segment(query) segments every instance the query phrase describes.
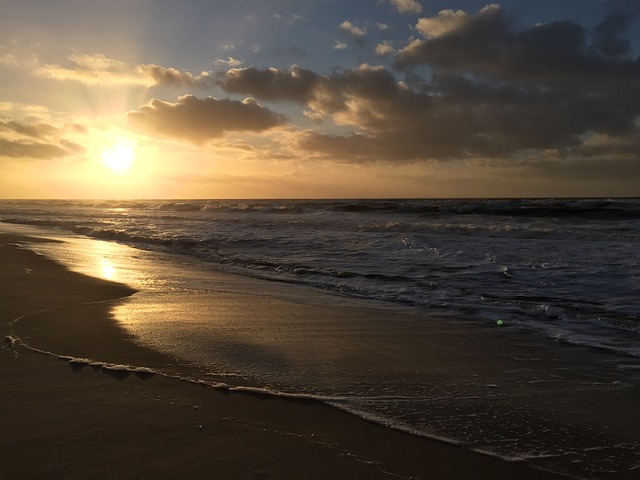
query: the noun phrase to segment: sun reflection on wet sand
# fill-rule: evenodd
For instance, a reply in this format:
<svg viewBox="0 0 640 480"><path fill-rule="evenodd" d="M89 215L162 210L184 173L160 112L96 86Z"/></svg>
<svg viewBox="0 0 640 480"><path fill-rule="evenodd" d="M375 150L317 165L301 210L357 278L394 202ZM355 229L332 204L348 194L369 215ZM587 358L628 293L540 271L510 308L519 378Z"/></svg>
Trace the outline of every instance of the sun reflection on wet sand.
<svg viewBox="0 0 640 480"><path fill-rule="evenodd" d="M131 256L128 247L104 241L83 241L78 243L77 248L70 249L74 258L70 258L72 264L82 273L107 280L126 283L129 275L127 275L128 265L127 259ZM64 239L68 243L76 243L68 239Z"/></svg>
<svg viewBox="0 0 640 480"><path fill-rule="evenodd" d="M115 267L109 259L105 258L101 258L98 262L99 262L99 268L101 271L101 277L110 280L117 280L117 272Z"/></svg>
<svg viewBox="0 0 640 480"><path fill-rule="evenodd" d="M54 230L24 226L2 225L2 232L30 235L48 238L56 242L33 243L29 248L61 263L71 270L94 277L127 284L135 288L140 288L140 279L146 275L138 268L145 264L137 259L141 252L125 245L67 234Z"/></svg>

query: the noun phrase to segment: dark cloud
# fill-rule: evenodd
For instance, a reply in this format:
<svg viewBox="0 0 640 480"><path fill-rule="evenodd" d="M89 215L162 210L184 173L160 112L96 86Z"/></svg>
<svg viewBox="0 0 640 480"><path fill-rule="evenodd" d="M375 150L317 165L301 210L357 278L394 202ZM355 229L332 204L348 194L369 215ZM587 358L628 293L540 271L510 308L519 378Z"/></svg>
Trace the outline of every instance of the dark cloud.
<svg viewBox="0 0 640 480"><path fill-rule="evenodd" d="M638 156L640 149L640 129L637 129L625 135L594 134L578 148L573 153L581 158L600 158L605 157L628 161L636 161L640 167L640 162L637 162Z"/></svg>
<svg viewBox="0 0 640 480"><path fill-rule="evenodd" d="M0 156L16 158L47 159L54 159L84 153L85 148L79 145L60 138L60 130L55 126L42 122L32 124L22 123L14 120L6 119L0 121L0 134L10 134L0 138Z"/></svg>
<svg viewBox="0 0 640 480"><path fill-rule="evenodd" d="M398 84L391 72L381 67L363 65L358 68L335 72L331 75L322 75L295 66L289 71L273 68L264 69L246 68L229 70L218 77L219 85L227 92L254 96L261 99L272 101L291 101L311 106L320 116L349 111L348 103L353 98L374 100L385 104L384 109L400 109L406 101L417 101L415 97L408 98L409 90ZM420 105L425 103L421 100Z"/></svg>
<svg viewBox="0 0 640 480"><path fill-rule="evenodd" d="M178 87L183 86L205 88L212 86L214 83L208 72L204 72L199 75L194 75L189 72L181 71L171 67L164 67L151 64L138 65L137 69L140 73L151 78L155 86L169 86Z"/></svg>
<svg viewBox="0 0 640 480"><path fill-rule="evenodd" d="M68 151L56 145L48 143L16 141L0 138L0 157L24 158L39 159L51 159L64 157L70 154Z"/></svg>
<svg viewBox="0 0 640 480"><path fill-rule="evenodd" d="M617 56L629 53L631 44L628 38L624 34L630 29L631 20L628 14L624 13L614 13L612 12L601 22L594 28L593 33L592 48L597 52L606 56Z"/></svg>
<svg viewBox="0 0 640 480"><path fill-rule="evenodd" d="M0 130L7 130L12 131L18 134L34 138L42 138L52 134L53 134L59 130L57 128L45 123L29 124L25 124L12 120L0 120Z"/></svg>
<svg viewBox="0 0 640 480"><path fill-rule="evenodd" d="M135 111L128 112L127 116L129 124L134 128L152 134L159 134L187 140L199 144L204 143L211 139L223 136L225 132L233 131L248 132L260 132L285 123L285 117L261 106L254 99L247 99L243 102L226 99L220 100L210 97L199 99L191 95L180 96L176 104L155 99Z"/></svg>
<svg viewBox="0 0 640 480"><path fill-rule="evenodd" d="M561 162L588 160L592 170L607 159L615 159L621 167L638 160L631 153L640 146L640 63L630 57L626 34L629 29L628 19L612 12L591 30L569 21L556 21L525 28L516 28L499 5L489 5L473 15L460 11L446 10L434 17L421 19L416 28L423 35L401 51L397 64L407 72L404 82L399 82L393 72L383 67L366 65L322 75L297 67L290 70L245 68L231 70L217 77L220 86L229 93L250 95L269 101L289 101L301 103L312 118L330 118L338 125L352 127L352 134L334 135L306 131L298 134L295 146L306 154L344 162L450 160L479 158L510 162L532 162L534 158L552 157Z"/></svg>
<svg viewBox="0 0 640 480"><path fill-rule="evenodd" d="M640 63L636 59L619 56L628 52L629 43L625 35L629 25L621 15L611 14L591 32L579 24L569 21L555 21L518 30L512 25L504 11L498 5L489 5L473 16L463 12L442 11L435 17L421 19L416 27L425 38L415 40L398 53L395 66L405 69L424 65L436 70L461 71L503 80L534 81L554 85L560 82L567 84L578 81L584 85L593 85L594 81L635 81L640 73Z"/></svg>
<svg viewBox="0 0 640 480"><path fill-rule="evenodd" d="M315 87L321 76L309 70L295 66L289 71L273 68L261 70L254 68L241 68L231 69L221 74L218 79L219 84L226 92L247 95L270 101L280 101L284 100L305 103L311 99Z"/></svg>
<svg viewBox="0 0 640 480"><path fill-rule="evenodd" d="M413 89L395 80L391 72L384 68L365 65L324 77L307 71L302 74L298 71L239 69L221 79L221 86L227 91L252 95L267 100L286 100L298 102L308 107L311 115L318 118L330 117L340 124L356 127L361 134L341 137L305 133L298 144L305 149L338 159L361 161L365 158L395 160L446 159L477 156L502 157L533 149L557 149L562 152L580 145L583 134L590 131L621 135L634 128L634 120L640 110L640 102L621 98L616 102L603 95L584 96L569 89L541 88L535 85L499 83L476 79L453 73L439 73L419 89Z"/></svg>

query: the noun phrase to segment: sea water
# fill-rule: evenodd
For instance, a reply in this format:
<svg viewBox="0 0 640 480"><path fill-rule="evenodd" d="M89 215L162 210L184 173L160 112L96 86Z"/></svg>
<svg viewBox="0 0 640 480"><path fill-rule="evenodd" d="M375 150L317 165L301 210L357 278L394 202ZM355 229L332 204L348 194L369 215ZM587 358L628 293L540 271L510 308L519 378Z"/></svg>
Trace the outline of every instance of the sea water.
<svg viewBox="0 0 640 480"><path fill-rule="evenodd" d="M544 199L532 200L103 201L0 201L0 218L8 229L13 224L43 227L67 239L66 246L37 246L72 267L101 262L102 276L133 284L142 291L116 310L116 317L144 343L175 355L179 361L200 367L204 380L285 395L310 395L375 421L418 434L443 439L508 459L532 459L538 466L587 478L636 478L640 471L640 439L632 425L637 420L640 350L640 203L638 199ZM101 240L88 246L69 247L87 237ZM214 309L224 297L224 311Z"/></svg>

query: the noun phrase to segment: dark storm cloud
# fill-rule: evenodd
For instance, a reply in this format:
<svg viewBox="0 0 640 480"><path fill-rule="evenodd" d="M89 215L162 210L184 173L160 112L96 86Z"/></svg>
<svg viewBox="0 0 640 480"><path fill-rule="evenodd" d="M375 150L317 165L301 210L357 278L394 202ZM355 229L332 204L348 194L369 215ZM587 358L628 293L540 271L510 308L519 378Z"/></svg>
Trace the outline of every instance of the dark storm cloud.
<svg viewBox="0 0 640 480"><path fill-rule="evenodd" d="M261 106L254 99L247 99L243 102L226 99L220 100L210 97L199 99L191 95L180 96L176 104L155 99L143 106L139 110L128 112L127 116L129 124L135 128L151 134L158 134L187 140L199 144L214 138L221 137L226 132L232 131L243 132L260 132L285 123L285 117Z"/></svg>

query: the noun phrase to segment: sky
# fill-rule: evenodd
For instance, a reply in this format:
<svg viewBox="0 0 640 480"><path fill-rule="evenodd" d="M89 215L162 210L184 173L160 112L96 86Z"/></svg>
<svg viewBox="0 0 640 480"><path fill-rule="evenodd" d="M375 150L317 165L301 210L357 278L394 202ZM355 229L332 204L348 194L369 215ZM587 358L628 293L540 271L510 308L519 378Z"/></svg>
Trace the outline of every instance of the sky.
<svg viewBox="0 0 640 480"><path fill-rule="evenodd" d="M640 2L635 0L503 0L499 3L471 0L182 0L0 0L0 198L208 198L591 197L640 196Z"/></svg>

